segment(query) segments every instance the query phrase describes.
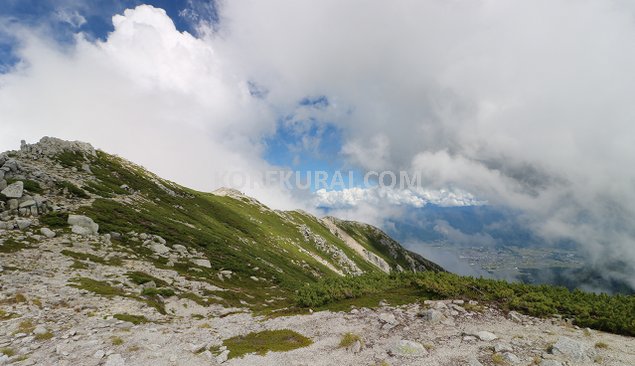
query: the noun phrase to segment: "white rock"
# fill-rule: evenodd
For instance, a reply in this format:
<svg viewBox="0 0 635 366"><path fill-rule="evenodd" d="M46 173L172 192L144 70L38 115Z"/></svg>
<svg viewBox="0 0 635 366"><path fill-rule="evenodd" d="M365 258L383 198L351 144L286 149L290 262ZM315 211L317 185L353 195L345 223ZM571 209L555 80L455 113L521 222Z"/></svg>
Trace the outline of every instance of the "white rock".
<svg viewBox="0 0 635 366"><path fill-rule="evenodd" d="M392 355L398 356L413 357L424 356L428 354L427 350L425 348L421 343L413 341L405 340L399 340L395 342L389 351Z"/></svg>
<svg viewBox="0 0 635 366"><path fill-rule="evenodd" d="M586 354L587 348L584 344L580 342L567 337L561 337L554 345L551 352L555 355L563 355L577 361L587 361L588 359Z"/></svg>
<svg viewBox="0 0 635 366"><path fill-rule="evenodd" d="M33 334L40 335L48 333L48 330L43 326L39 325L33 330Z"/></svg>
<svg viewBox="0 0 635 366"><path fill-rule="evenodd" d="M68 224L72 226L72 232L81 235L94 235L98 234L99 225L94 222L91 218L85 216L79 215L69 215L68 220Z"/></svg>
<svg viewBox="0 0 635 366"><path fill-rule="evenodd" d="M559 361L555 360L543 359L540 364L540 366L563 366L563 364Z"/></svg>
<svg viewBox="0 0 635 366"><path fill-rule="evenodd" d="M474 334L474 335L483 341L491 341L499 338L494 334L490 332L486 331L480 331Z"/></svg>
<svg viewBox="0 0 635 366"><path fill-rule="evenodd" d="M106 366L125 366L125 362L121 355L119 354L111 354L107 359L105 365Z"/></svg>
<svg viewBox="0 0 635 366"><path fill-rule="evenodd" d="M221 364L227 361L230 351L229 350L225 350L219 354L216 358L217 363Z"/></svg>
<svg viewBox="0 0 635 366"><path fill-rule="evenodd" d="M48 228L44 227L45 228L41 228L40 231L41 234L48 238L52 238L56 236L56 233Z"/></svg>
<svg viewBox="0 0 635 366"><path fill-rule="evenodd" d="M151 244L150 245L150 249L154 252L160 255L163 255L169 252L170 250L170 248L163 244L159 243L153 243Z"/></svg>
<svg viewBox="0 0 635 366"><path fill-rule="evenodd" d="M517 364L521 362L519 358L514 354L510 352L507 352L503 354L503 358L510 363L515 364Z"/></svg>
<svg viewBox="0 0 635 366"><path fill-rule="evenodd" d="M434 309L429 309L425 311L424 311L422 315L423 318L427 321L431 323L438 323L444 320L446 318L445 317L442 312L439 311Z"/></svg>
<svg viewBox="0 0 635 366"><path fill-rule="evenodd" d="M205 259L191 259L190 261L195 265L207 268L211 268L211 264L209 260ZM222 270L221 273L223 272Z"/></svg>
<svg viewBox="0 0 635 366"><path fill-rule="evenodd" d="M29 227L32 223L32 221L27 219L20 219L16 220L16 222L17 225L20 230L23 230Z"/></svg>
<svg viewBox="0 0 635 366"><path fill-rule="evenodd" d="M394 315L390 313L381 313L378 318L381 322L391 324L396 324L398 323Z"/></svg>
<svg viewBox="0 0 635 366"><path fill-rule="evenodd" d="M105 352L102 350L98 350L93 354L93 358L97 359L101 359L105 356Z"/></svg>
<svg viewBox="0 0 635 366"><path fill-rule="evenodd" d="M18 181L9 185L4 189L0 192L2 194L6 197L8 198L12 198L17 199L22 197L24 188L24 185L22 181Z"/></svg>
<svg viewBox="0 0 635 366"><path fill-rule="evenodd" d="M497 343L494 347L494 351L497 353L510 352L514 351L513 350L510 344L504 343L500 342L502 343Z"/></svg>

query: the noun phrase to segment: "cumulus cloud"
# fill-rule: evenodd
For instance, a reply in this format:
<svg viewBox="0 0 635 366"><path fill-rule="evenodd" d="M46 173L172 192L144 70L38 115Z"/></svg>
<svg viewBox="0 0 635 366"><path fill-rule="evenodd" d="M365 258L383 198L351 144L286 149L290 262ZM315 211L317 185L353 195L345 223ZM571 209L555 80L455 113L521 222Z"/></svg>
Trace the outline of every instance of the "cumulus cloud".
<svg viewBox="0 0 635 366"><path fill-rule="evenodd" d="M317 207L341 209L358 206L363 203L376 206L378 210L383 205L403 205L409 207L420 208L428 204L432 204L443 207L466 206L483 205L485 202L477 200L474 196L466 192L458 190L454 191L450 191L445 189L435 190L428 190L421 187L415 187L407 189L402 189L376 186L367 188L357 187L349 188L337 191L331 190L321 189L315 192L314 202Z"/></svg>
<svg viewBox="0 0 635 366"><path fill-rule="evenodd" d="M337 121L346 136L343 152L351 161L366 169L411 169L425 171L429 188L459 187L488 202L521 210L532 229L547 241L570 239L580 243L591 264L603 269L607 276L620 276L635 285L635 231L630 223L635 222L635 171L631 168L635 154L634 94L635 28L633 4L621 1L581 2L571 0L451 2L407 1L397 3L324 1L310 6L281 0L276 2L238 1L224 3L221 13L226 52L233 55L244 72L269 88L269 101L281 105L308 92L336 98L340 109L351 111Z"/></svg>
<svg viewBox="0 0 635 366"><path fill-rule="evenodd" d="M234 73L229 62L216 52L212 45L189 34L179 32L164 11L150 6L140 6L113 17L114 30L105 41L91 41L78 34L75 45L69 50L56 47L55 43L33 30L23 29L14 33L21 41L19 55L23 61L11 72L0 76L0 111L3 132L0 136L0 145L3 149L16 148L22 138L33 143L45 135L88 141L105 150L119 154L146 167L164 177L192 187L208 191L217 187L216 172L235 170L251 171L268 169L269 165L259 157L262 149L259 142L264 132L272 130L274 121L263 102L250 96L246 82ZM278 207L290 208L301 205L277 188L257 188L249 192Z"/></svg>
<svg viewBox="0 0 635 366"><path fill-rule="evenodd" d="M604 269L603 273L635 282L635 171L631 168L635 154L635 103L635 74L631 71L635 60L635 8L632 3L616 0L589 2L569 0L508 1L403 1L392 3L359 0L310 2L238 0L223 2L214 10L218 24L200 23L198 36L178 32L163 11L143 5L114 18L115 30L104 42L86 41L80 34L73 49L61 51L30 31L20 31L23 64L11 73L0 76L0 113L3 125L0 146L11 147L21 138L33 140L45 134L86 140L140 162L160 174L198 188L208 187L212 170L258 170L269 167L262 157L261 139L275 131L277 118L295 113L298 101L308 96L325 96L329 102L328 113L312 122L335 124L342 134L342 158L359 169L424 171L426 190L467 191L477 199L518 210L529 227L546 241L569 239L579 242L591 265ZM378 221L378 216L403 213L399 207L377 213L376 206L363 203L337 212ZM284 193L268 193L268 203L285 202ZM416 197L399 192L398 200ZM253 97L253 85L263 92Z"/></svg>

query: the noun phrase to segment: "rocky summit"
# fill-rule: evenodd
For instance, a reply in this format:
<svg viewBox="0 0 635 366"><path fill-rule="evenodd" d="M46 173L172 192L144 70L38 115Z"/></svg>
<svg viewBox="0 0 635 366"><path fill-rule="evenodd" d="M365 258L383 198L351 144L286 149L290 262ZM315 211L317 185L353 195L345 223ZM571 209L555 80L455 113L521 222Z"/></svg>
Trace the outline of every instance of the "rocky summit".
<svg viewBox="0 0 635 366"><path fill-rule="evenodd" d="M235 190L224 188L211 193L198 192L165 180L124 159L96 150L90 144L45 137L36 144L22 143L20 149L0 154L0 365L427 365L541 365L545 366L604 365L635 366L634 338L581 327L567 317L544 314L540 317L509 310L513 305L520 310L532 301L505 303L505 296L485 301L472 299L441 286L427 286L426 277L414 274L444 275L444 269L423 257L407 250L376 227L331 217L319 218L301 211L275 211ZM391 284L406 283L412 291Z"/></svg>

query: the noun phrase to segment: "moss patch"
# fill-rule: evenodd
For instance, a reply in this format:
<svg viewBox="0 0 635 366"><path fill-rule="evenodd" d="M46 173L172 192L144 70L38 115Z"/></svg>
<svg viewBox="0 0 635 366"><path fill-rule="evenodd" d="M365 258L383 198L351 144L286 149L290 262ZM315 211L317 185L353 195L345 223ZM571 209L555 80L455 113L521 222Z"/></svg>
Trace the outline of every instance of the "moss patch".
<svg viewBox="0 0 635 366"><path fill-rule="evenodd" d="M222 342L230 351L229 358L241 357L246 354L253 353L260 355L264 355L269 352L283 352L308 346L313 343L310 339L299 334L291 330L285 329L281 330L269 330L261 332L255 332L242 336L233 337Z"/></svg>
<svg viewBox="0 0 635 366"><path fill-rule="evenodd" d="M149 321L146 317L141 315L121 314L117 314L113 315L113 317L119 320L128 322L132 323L136 325L149 322Z"/></svg>

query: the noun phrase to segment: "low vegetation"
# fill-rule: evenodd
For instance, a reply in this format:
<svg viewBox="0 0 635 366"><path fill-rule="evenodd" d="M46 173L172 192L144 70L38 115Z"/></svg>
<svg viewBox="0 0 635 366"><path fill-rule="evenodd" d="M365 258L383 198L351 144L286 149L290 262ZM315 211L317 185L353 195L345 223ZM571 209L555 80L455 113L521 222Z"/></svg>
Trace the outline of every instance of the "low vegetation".
<svg viewBox="0 0 635 366"><path fill-rule="evenodd" d="M531 316L542 317L557 315L572 319L576 325L619 334L635 336L635 296L598 294L584 292L577 290L571 291L565 288L546 285L532 285L479 278L467 277L441 272L422 272L385 275L376 274L355 277L329 278L305 286L298 291L296 299L298 305L302 307L317 307L329 308L347 300L351 305L367 296L400 288L416 294L422 299L454 299L477 300L483 303L495 305L504 310L514 310Z"/></svg>
<svg viewBox="0 0 635 366"><path fill-rule="evenodd" d="M147 317L141 315L121 314L117 314L113 315L113 317L119 320L129 322L136 325L146 323L150 321L146 318Z"/></svg>
<svg viewBox="0 0 635 366"><path fill-rule="evenodd" d="M222 343L230 350L229 357L232 358L241 357L247 354L254 353L260 355L264 355L269 352L282 352L304 347L308 346L312 344L311 340L291 330L284 329L282 330L269 330L261 332L250 333L246 335L233 337L226 340Z"/></svg>
<svg viewBox="0 0 635 366"><path fill-rule="evenodd" d="M339 345L340 348L347 348L351 346L357 342L362 342L362 340L360 336L354 333L349 332L342 335Z"/></svg>

